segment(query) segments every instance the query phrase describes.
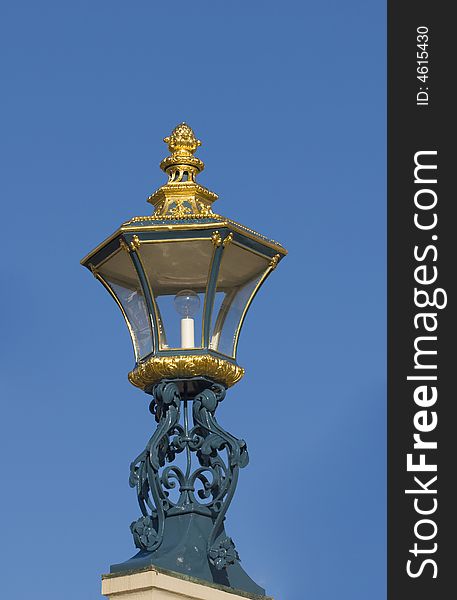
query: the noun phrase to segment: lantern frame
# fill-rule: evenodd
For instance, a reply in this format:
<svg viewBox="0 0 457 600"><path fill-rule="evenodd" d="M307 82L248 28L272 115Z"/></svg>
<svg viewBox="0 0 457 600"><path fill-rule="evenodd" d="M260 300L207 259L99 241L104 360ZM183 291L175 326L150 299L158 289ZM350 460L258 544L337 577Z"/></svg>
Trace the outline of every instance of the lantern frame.
<svg viewBox="0 0 457 600"><path fill-rule="evenodd" d="M193 377L200 375L210 377L229 387L241 379L245 371L237 364L236 356L240 333L250 305L264 282L286 252L280 244L227 218L214 214L206 217L173 219L156 216L135 217L125 223L114 233L81 261L107 289L121 310L132 338L136 363L134 368L129 374L129 379L132 384L146 391L164 377ZM206 241L212 246L203 306L201 343L192 348L172 347L168 348L160 347L160 334L163 324L151 281L152 274L145 268L144 251L148 244ZM243 307L234 334L233 351L230 355L211 346L212 322L218 278L224 255L230 243L248 253L258 256L265 260L265 268L252 290ZM103 266L118 252L126 252L130 259L146 304L151 338L151 352L141 356L136 346L133 324L112 285L102 273Z"/></svg>

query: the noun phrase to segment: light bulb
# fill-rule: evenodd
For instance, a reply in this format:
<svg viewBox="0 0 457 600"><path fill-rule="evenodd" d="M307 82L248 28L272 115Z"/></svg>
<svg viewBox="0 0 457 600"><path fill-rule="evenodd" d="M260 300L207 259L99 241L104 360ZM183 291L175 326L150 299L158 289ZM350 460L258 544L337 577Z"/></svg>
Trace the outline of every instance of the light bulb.
<svg viewBox="0 0 457 600"><path fill-rule="evenodd" d="M197 313L200 307L200 298L193 290L186 289L177 293L174 299L175 308L179 315L181 315L181 348L192 348L195 346L194 339L194 320L193 318Z"/></svg>
<svg viewBox="0 0 457 600"><path fill-rule="evenodd" d="M174 299L175 308L179 315L184 318L190 318L194 317L197 313L200 307L200 298L193 290L186 289L177 293Z"/></svg>

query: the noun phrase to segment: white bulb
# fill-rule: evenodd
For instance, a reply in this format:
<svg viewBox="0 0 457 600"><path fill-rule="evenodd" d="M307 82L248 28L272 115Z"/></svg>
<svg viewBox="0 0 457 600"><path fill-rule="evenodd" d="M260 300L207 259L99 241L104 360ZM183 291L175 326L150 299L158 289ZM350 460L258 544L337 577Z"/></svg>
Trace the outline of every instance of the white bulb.
<svg viewBox="0 0 457 600"><path fill-rule="evenodd" d="M200 307L200 298L193 290L186 289L177 293L174 299L174 303L176 311L184 318L190 318L194 317L197 313Z"/></svg>

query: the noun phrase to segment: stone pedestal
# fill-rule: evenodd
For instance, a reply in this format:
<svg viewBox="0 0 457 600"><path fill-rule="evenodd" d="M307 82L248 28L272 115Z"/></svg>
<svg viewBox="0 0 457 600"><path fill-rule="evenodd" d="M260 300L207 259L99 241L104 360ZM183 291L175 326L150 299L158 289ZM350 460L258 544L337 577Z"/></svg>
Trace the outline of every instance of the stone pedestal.
<svg viewBox="0 0 457 600"><path fill-rule="evenodd" d="M140 570L121 573L113 573L102 576L102 594L110 600L235 600L239 599L262 600L274 600L266 596L261 596L196 579L185 575L168 571L153 566Z"/></svg>

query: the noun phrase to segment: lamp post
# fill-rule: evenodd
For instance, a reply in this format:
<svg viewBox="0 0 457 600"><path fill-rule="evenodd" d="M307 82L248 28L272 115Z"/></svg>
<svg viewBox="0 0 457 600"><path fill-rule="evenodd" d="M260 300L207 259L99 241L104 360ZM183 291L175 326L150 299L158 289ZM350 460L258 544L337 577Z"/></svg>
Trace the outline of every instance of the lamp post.
<svg viewBox="0 0 457 600"><path fill-rule="evenodd" d="M224 430L216 418L217 407L224 399L227 390L242 378L244 371L236 362L239 335L248 309L260 287L287 252L280 244L211 211L217 195L195 181L205 165L194 154L200 144L189 125L182 123L165 140L171 153L160 164L169 180L147 199L154 207L153 215L131 218L81 261L105 287L119 306L130 332L135 358L135 366L128 376L131 383L153 397L149 407L158 425L145 448L130 465L130 485L136 489L141 516L130 525L138 553L128 561L111 566L111 572L133 571L152 565L207 581L258 594L264 594L264 590L252 581L242 568L233 542L224 528L225 515L234 495L240 469L249 463L246 443Z"/></svg>

